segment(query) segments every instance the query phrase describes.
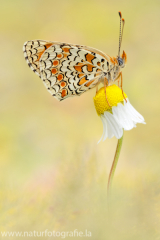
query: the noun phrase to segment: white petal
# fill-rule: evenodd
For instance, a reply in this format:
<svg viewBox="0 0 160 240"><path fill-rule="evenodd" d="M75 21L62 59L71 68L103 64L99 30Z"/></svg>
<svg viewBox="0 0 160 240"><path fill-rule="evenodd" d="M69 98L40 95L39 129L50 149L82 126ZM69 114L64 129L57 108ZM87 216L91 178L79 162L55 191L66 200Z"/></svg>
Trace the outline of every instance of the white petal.
<svg viewBox="0 0 160 240"><path fill-rule="evenodd" d="M114 136L111 129L110 128L106 119L104 115L103 114L103 119L105 124L106 130L103 141L106 140L107 136L109 138L112 138Z"/></svg>
<svg viewBox="0 0 160 240"><path fill-rule="evenodd" d="M109 112L105 112L104 114L108 124L112 132L117 139L120 139L122 137L123 133L123 132L122 128L116 120L115 121L114 115Z"/></svg>
<svg viewBox="0 0 160 240"><path fill-rule="evenodd" d="M114 134L109 124L107 123L108 136L109 140L110 139L115 136L114 135ZM107 122L107 118L106 121Z"/></svg>
<svg viewBox="0 0 160 240"><path fill-rule="evenodd" d="M116 106L118 107L113 107L113 109L112 110L115 115L116 120L120 122L119 123L123 129L124 128L126 130L131 130L135 125L131 118L130 117L128 113L123 104L120 103Z"/></svg>
<svg viewBox="0 0 160 240"><path fill-rule="evenodd" d="M130 103L128 99L127 100L127 104L126 102L124 103L127 110L132 120L136 123L141 123L145 124L145 121L142 115L137 111L136 110Z"/></svg>
<svg viewBox="0 0 160 240"><path fill-rule="evenodd" d="M114 135L108 124L108 123L104 115L101 115L101 118L104 126L104 130L103 141L106 140L107 136L109 138L112 138Z"/></svg>

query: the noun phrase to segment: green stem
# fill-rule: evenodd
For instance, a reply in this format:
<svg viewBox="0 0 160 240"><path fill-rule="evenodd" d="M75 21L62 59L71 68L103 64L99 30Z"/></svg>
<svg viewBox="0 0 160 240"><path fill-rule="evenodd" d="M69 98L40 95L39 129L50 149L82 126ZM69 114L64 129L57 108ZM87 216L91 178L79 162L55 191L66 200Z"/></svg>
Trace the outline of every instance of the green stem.
<svg viewBox="0 0 160 240"><path fill-rule="evenodd" d="M119 139L118 140L117 146L114 158L110 172L108 182L108 186L107 190L109 194L109 189L111 188L112 182L114 175L115 171L118 161L122 145L123 139L123 134L122 137Z"/></svg>

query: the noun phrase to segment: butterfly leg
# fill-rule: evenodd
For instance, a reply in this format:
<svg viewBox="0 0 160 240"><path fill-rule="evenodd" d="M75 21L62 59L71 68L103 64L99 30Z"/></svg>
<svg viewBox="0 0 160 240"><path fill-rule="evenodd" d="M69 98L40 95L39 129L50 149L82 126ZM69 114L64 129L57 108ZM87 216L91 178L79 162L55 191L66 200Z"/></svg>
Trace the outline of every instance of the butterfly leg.
<svg viewBox="0 0 160 240"><path fill-rule="evenodd" d="M98 91L98 87L101 82L101 76L99 79L99 74L97 74L97 77L93 80L98 80L96 84L96 95ZM91 81L93 81L92 79Z"/></svg>
<svg viewBox="0 0 160 240"><path fill-rule="evenodd" d="M119 86L119 77L118 79L118 88Z"/></svg>
<svg viewBox="0 0 160 240"><path fill-rule="evenodd" d="M121 84L121 86L122 94L126 102L127 102L127 99L125 98L122 86L123 80L122 76L122 72L120 72ZM119 80L118 81L119 83Z"/></svg>
<svg viewBox="0 0 160 240"><path fill-rule="evenodd" d="M96 87L96 95L98 91L98 84Z"/></svg>
<svg viewBox="0 0 160 240"><path fill-rule="evenodd" d="M111 106L108 101L106 92L106 88L108 84L106 85L106 81L108 83L108 81L106 77L104 78L104 82L105 94L106 100L110 108Z"/></svg>
<svg viewBox="0 0 160 240"><path fill-rule="evenodd" d="M100 82L98 84L97 82L96 89L96 95L98 91L98 86Z"/></svg>

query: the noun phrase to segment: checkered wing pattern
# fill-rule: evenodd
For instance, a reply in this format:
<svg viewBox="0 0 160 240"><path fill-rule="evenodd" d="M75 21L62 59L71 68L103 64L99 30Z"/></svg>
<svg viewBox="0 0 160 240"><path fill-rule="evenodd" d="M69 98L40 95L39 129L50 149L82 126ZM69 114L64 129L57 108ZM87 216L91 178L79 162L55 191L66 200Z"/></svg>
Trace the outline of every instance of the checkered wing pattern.
<svg viewBox="0 0 160 240"><path fill-rule="evenodd" d="M25 42L23 48L24 56L30 68L39 76L40 76L40 70L39 61L42 55L48 47L49 48L54 43L50 42L49 42L41 40L33 40L35 41L31 41Z"/></svg>
<svg viewBox="0 0 160 240"><path fill-rule="evenodd" d="M96 86L103 77L103 72L109 71L109 65L110 57L107 55L95 49L89 47L83 46L64 43L54 42L50 42L38 40L34 41L30 41L24 44L24 54L27 62L30 67L34 72L40 76L49 92L55 97L59 100L62 100L72 96L80 95L84 92Z"/></svg>

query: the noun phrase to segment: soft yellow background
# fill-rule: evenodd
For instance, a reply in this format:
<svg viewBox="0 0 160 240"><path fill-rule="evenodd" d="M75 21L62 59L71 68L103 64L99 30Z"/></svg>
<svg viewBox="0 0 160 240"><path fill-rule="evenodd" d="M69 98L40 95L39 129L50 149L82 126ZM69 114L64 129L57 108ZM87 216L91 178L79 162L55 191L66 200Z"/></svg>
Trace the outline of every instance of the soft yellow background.
<svg viewBox="0 0 160 240"><path fill-rule="evenodd" d="M51 231L72 231L76 229L83 231L87 230L92 232L92 239L97 240L111 239L116 240L155 240L160 239L160 0L138 0L111 0L63 0L59 1L51 0L0 0L0 7L0 231L43 231L47 229ZM123 71L123 87L132 104L144 117L147 125L138 124L137 128L125 133L122 150L113 182L110 213L107 212L107 200L106 195L107 181L117 142L115 138L96 144L102 133L102 124L94 109L93 98L95 94L95 88L79 97L71 98L60 103L47 92L41 80L28 67L23 56L22 48L25 41L29 40L40 39L81 44L96 48L112 56L116 56L118 51L119 20L118 13L120 9L126 21L121 51L125 50L128 57L127 67ZM13 236L12 239L22 239Z"/></svg>

